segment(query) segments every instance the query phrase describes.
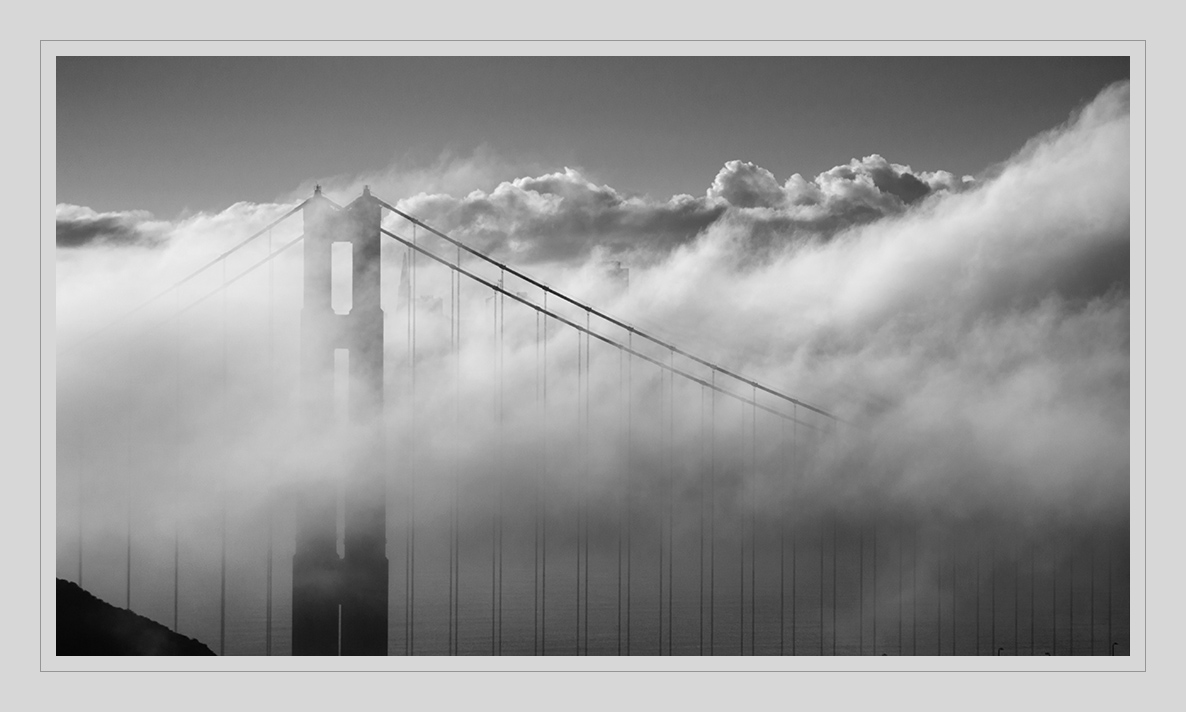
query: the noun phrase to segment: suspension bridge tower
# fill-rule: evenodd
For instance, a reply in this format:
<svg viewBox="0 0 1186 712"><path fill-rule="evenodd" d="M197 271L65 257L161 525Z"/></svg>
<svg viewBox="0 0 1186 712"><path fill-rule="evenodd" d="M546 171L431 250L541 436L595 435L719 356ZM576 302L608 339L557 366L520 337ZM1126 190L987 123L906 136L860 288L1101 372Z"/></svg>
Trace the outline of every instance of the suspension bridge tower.
<svg viewBox="0 0 1186 712"><path fill-rule="evenodd" d="M384 325L381 304L380 231L381 205L366 189L358 199L338 210L318 189L304 207L304 298L301 320L301 385L304 427L314 441L329 430L344 427L350 429L350 451L335 451L332 458L334 472L312 473L297 495L295 552L293 561L292 648L294 655L387 655L388 563L386 556L386 509L383 431L383 361ZM351 306L347 314L335 313L331 300L333 295L332 263L334 243L351 244ZM336 423L335 387L346 387L347 423ZM342 555L338 549L338 492L342 497L343 528ZM348 378L342 379L335 362L348 364ZM346 359L336 358L335 352L345 350Z"/></svg>

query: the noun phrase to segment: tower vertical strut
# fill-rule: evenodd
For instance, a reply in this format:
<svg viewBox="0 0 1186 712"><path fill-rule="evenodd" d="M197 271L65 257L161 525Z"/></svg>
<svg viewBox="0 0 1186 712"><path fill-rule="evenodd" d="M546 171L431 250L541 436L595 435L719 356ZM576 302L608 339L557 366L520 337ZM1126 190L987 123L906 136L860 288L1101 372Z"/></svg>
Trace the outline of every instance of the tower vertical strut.
<svg viewBox="0 0 1186 712"><path fill-rule="evenodd" d="M351 204L339 208L317 191L305 204L303 307L301 313L300 370L303 439L315 444L334 432L351 433L351 447L332 451L333 457L307 467L314 468L297 489L292 584L293 655L388 655L390 568L387 556L387 479L384 434L383 311L381 301L381 207L367 189ZM407 437L407 470L404 581L404 654L414 654L414 512L416 453L415 437ZM409 372L407 434L415 427L415 268L413 251L408 251L407 280L401 295L406 297ZM351 244L349 307L341 314L334 309L333 247L337 243ZM340 350L348 359L337 359Z"/></svg>

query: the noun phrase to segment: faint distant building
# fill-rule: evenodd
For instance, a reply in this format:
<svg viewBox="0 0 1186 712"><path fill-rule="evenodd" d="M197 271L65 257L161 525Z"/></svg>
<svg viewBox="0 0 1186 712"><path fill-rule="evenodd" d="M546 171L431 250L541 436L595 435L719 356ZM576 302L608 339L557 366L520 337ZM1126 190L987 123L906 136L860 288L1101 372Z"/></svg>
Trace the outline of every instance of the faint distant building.
<svg viewBox="0 0 1186 712"><path fill-rule="evenodd" d="M622 266L621 261L608 261L602 263L603 273L608 284L612 286L615 293L623 293L629 290L629 269Z"/></svg>

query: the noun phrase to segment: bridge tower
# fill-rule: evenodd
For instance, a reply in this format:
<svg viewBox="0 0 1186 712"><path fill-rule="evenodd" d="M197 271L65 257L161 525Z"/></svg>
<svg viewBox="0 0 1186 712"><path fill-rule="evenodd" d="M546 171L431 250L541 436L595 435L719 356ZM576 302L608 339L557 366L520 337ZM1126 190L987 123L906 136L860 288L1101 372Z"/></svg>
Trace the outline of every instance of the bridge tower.
<svg viewBox="0 0 1186 712"><path fill-rule="evenodd" d="M380 233L381 206L368 190L340 211L321 195L319 186L304 208L304 298L301 321L301 382L304 424L312 440L334 428L347 427L351 450L333 452L334 472L313 473L297 495L296 546L293 563L293 655L387 655L388 563L386 556L386 509L383 432L383 360L384 326L381 304ZM336 314L331 303L333 243L349 243L352 247L351 309L345 314ZM346 349L348 366L347 423L335 423L335 350ZM338 553L338 502L339 486L343 502L343 556Z"/></svg>

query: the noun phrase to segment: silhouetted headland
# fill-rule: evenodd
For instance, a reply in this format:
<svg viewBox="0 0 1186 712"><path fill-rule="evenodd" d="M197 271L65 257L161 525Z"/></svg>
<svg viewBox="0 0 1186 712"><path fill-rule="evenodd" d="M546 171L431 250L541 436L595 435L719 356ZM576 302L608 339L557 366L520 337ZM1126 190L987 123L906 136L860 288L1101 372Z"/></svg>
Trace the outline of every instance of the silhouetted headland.
<svg viewBox="0 0 1186 712"><path fill-rule="evenodd" d="M128 610L115 607L99 599L72 582L57 579L56 592L56 635L57 655L214 655L212 650L197 640L176 633L158 623Z"/></svg>

